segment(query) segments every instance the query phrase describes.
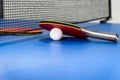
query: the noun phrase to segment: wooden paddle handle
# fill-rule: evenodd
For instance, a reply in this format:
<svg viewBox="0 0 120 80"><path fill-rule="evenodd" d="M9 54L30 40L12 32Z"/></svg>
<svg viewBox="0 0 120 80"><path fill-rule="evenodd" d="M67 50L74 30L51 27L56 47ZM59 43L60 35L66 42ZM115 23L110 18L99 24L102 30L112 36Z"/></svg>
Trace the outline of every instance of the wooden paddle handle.
<svg viewBox="0 0 120 80"><path fill-rule="evenodd" d="M113 33L107 33L94 31L83 29L82 29L88 37L99 39L101 39L111 41L117 42L118 40L118 35Z"/></svg>

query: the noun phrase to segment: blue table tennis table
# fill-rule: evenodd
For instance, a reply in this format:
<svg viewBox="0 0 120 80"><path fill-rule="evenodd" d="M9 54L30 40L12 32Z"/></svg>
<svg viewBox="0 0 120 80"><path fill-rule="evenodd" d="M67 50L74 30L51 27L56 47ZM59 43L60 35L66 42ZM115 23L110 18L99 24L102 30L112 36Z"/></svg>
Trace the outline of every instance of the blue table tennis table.
<svg viewBox="0 0 120 80"><path fill-rule="evenodd" d="M0 80L120 80L120 42L117 43L106 41L94 39L81 39L73 37L63 37L65 38L59 41L54 41L49 38L49 32L44 30L43 34L31 36L30 35L27 39L25 36L23 40L18 40L9 42L9 41L2 43L0 43ZM120 34L120 24L106 23L107 24L95 23L83 23L81 24L77 24L84 26L84 28L93 30L97 30L105 32L113 32L118 33L119 36ZM4 38L0 38L3 41ZM10 37L12 36L7 36Z"/></svg>

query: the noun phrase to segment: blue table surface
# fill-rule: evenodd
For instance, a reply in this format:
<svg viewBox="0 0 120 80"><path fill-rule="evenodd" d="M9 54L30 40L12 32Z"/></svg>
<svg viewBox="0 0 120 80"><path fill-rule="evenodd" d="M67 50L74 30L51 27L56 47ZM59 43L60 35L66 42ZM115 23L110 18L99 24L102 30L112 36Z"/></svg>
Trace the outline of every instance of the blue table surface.
<svg viewBox="0 0 120 80"><path fill-rule="evenodd" d="M81 39L73 37L64 37L62 40L58 41L54 41L49 38L49 33L48 31L44 31L44 33L34 38L29 39L20 41L21 40L10 42L4 43L0 43L0 80L120 80L120 42L117 43L106 41L94 39ZM77 24L83 26L87 29L111 32L119 33L117 34L120 35L120 24L116 24L108 23L104 24L96 23L88 23L84 24Z"/></svg>

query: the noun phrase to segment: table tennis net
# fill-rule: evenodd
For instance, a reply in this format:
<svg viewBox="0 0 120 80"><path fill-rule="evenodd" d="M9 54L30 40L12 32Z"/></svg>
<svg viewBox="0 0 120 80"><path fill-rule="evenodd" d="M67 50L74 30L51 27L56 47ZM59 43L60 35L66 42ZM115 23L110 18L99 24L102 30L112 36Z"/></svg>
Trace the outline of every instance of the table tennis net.
<svg viewBox="0 0 120 80"><path fill-rule="evenodd" d="M4 18L11 19L23 19L45 20L51 20L51 19L70 22L79 22L91 20L96 19L109 17L109 1L111 0L3 0L3 13Z"/></svg>
<svg viewBox="0 0 120 80"><path fill-rule="evenodd" d="M0 27L22 26L29 27L39 27L38 24L39 21L46 20L54 20L70 22L81 22L95 20L107 18L111 17L110 16L110 0L0 0L0 19Z"/></svg>

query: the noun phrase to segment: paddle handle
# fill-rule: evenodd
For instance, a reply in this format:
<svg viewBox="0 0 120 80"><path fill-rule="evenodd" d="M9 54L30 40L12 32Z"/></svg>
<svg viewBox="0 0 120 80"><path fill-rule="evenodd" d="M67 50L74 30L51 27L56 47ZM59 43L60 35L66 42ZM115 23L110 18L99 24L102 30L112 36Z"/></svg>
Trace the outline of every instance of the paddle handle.
<svg viewBox="0 0 120 80"><path fill-rule="evenodd" d="M113 33L107 33L94 31L83 29L82 29L88 37L99 39L111 41L117 42L118 40L118 35Z"/></svg>

